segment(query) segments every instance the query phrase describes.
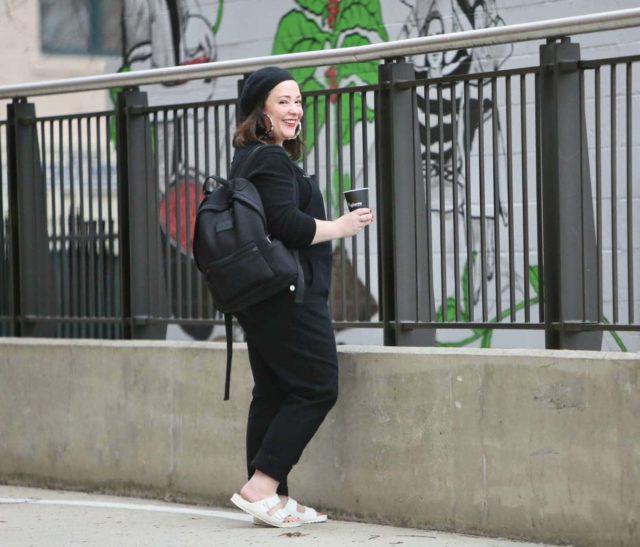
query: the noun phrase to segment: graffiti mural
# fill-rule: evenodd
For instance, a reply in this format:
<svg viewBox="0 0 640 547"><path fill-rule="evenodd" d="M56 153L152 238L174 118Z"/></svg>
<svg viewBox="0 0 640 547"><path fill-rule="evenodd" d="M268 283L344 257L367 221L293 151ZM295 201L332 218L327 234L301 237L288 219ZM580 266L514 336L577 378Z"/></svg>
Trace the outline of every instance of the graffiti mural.
<svg viewBox="0 0 640 547"><path fill-rule="evenodd" d="M379 0L335 0L321 1L295 0L296 7L285 14L278 23L272 51L274 55L285 53L360 46L389 39L383 23ZM334 279L330 301L333 317L337 320L369 320L377 311L376 299L370 294L355 272L353 264L357 257L350 256L341 243L334 247ZM290 70L300 85L302 93L377 83L378 65L375 61ZM351 127L373 121L373 105L364 105L362 97L355 95L352 120L346 96L342 108L341 123L333 123L330 130L333 154L337 157L341 148L348 146L352 138ZM317 116L307 116L305 136L306 145L310 155L315 144L314 136L326 127L326 100L335 103L344 99L332 94L328 99L322 95L315 105ZM349 175L338 170L339 161L334 161L331 176L332 196L340 196L340 181L344 190L348 190L355 181L351 181ZM340 214L338 199L333 199L330 214L335 217ZM338 281L340 275L345 275L348 279L344 285Z"/></svg>
<svg viewBox="0 0 640 547"><path fill-rule="evenodd" d="M434 296L442 303L437 311L438 320L465 321L477 320L482 317L482 308L489 308L488 322L498 321L524 309L525 283L528 283L532 314L539 301L539 273L537 265L528 265L528 272L516 269L512 280L506 270L496 268L495 239L505 241L508 223L506 150L504 130L505 126L497 100L501 93L487 80L469 79L466 90L461 79L445 85L430 85L417 89L425 178L430 204L433 247L438 260L445 260L447 276L453 275L455 254L463 264L457 280L461 289L459 305L453 295L453 283L446 284L446 294ZM397 0L409 11L398 38L425 36L500 26L506 24L499 12L497 0ZM503 67L513 53L513 45L504 44L427 54L414 57L417 78L435 80L496 71ZM460 335L448 330L438 331L438 345L458 347L470 345L491 346L494 332L488 329L475 329ZM515 293L515 302L498 311L494 300L508 301L510 287ZM469 233L470 237L461 237L457 253L452 235L456 224L461 233ZM481 291L494 281L501 294L482 295ZM626 349L619 335L611 331L612 343L619 349ZM441 288L440 272L435 272L434 285ZM483 162L478 159L484 156L495 160ZM469 151L468 155L463 153L465 145ZM465 159L471 163L465 167Z"/></svg>
<svg viewBox="0 0 640 547"><path fill-rule="evenodd" d="M198 0L124 0L122 13L123 55L119 72L212 62L217 59L216 35L222 20L224 0L202 2ZM171 305L175 314L182 305L192 305L198 294L186 294L184 286L178 286L177 280L184 280L188 275L192 278L189 286L196 286L199 280L193 261L187 233L192 233L194 227L186 225L187 211L195 211L198 200L198 187L206 175L194 168L184 148L183 142L188 127L193 124L192 114L185 116L178 111L175 115L156 120L153 128L158 150L164 152L157 154L157 172L170 175L158 177L161 195L160 212L163 238L168 239L171 268ZM149 104L164 104L181 101L186 97L191 101L212 100L215 89L216 79L204 79L153 86L148 90ZM213 329L207 326L180 325L189 336L199 339L209 338ZM114 101L119 89L111 91Z"/></svg>
<svg viewBox="0 0 640 547"><path fill-rule="evenodd" d="M280 19L276 33L272 52L274 55L307 51L360 46L382 41L388 41L388 37L382 19L380 1L336 0L320 1L296 0L297 7L289 11ZM367 84L375 84L377 80L378 63L374 61L357 63L336 65L320 68L307 68L295 69L291 71L294 77L300 84L301 90L305 92ZM356 98L355 111L355 123L363 122L363 110L361 101ZM325 124L324 98L320 98L319 111L318 130ZM344 134L334 136L340 142L349 143L348 123L344 123ZM307 144L309 148L313 147L313 128L308 126ZM344 119L347 120L348 112L343 112ZM337 98L333 95L330 100L335 102ZM374 119L371 114L366 121Z"/></svg>
<svg viewBox="0 0 640 547"><path fill-rule="evenodd" d="M425 180L432 228L431 237L436 262L443 259L446 268L433 272L439 319L483 321L481 310L488 310L487 322L499 320L512 312L523 312L525 292L535 308L539 285L535 255L527 269L520 264L512 280L496 260L496 240L505 241L508 225L514 218L507 204L506 127L503 90L494 90L490 79L469 79L465 85L459 77L498 70L508 65L513 55L512 44L431 53L412 57L417 77L428 84L416 88ZM520 17L512 23L522 22L522 7L509 0L277 0L252 4L256 9L247 13L247 2L238 0L123 0L123 56L118 70L124 71L363 45L386 41L506 25L502 13ZM357 150L356 169L348 170L339 161L364 125L374 134L373 106L357 94L350 106L337 94L325 94L315 97L314 115L305 116L305 139L308 149L307 160L315 166L314 153L330 146L327 162L326 192L336 197L341 189L362 185L364 164L375 156L373 138L368 143L369 152ZM191 260L182 238L190 227L173 225L183 203L195 203L197 183L205 175L195 169L181 140L179 114L167 127L157 127L158 147L169 149L170 166L158 168L172 176L160 185L166 198L161 205L161 214L175 220L163 229L183 260ZM291 70L304 94L377 83L378 61ZM235 80L230 88L212 78L149 88L151 105L235 97ZM336 310L345 309L340 303L348 301L370 302L377 293L377 277L371 281L370 294L360 295L365 289L353 267L359 258L347 242L336 247L335 264L355 282L346 282L347 294L334 293L331 297ZM443 329L438 332L438 344L494 346L496 334L486 328L469 331ZM375 319L377 306L360 311L348 306L346 314L336 319ZM339 214L339 201L330 201L331 216ZM453 229L461 230L460 245L454 248ZM184 327L190 336L205 337L209 334ZM457 300L454 294L454 276L462 293ZM515 287L516 300L512 302L506 292ZM482 287L495 287L493 294L482 294ZM494 301L508 302L498 310ZM454 272L454 260L460 261L459 271ZM625 347L616 337L615 346ZM371 174L376 165L366 165ZM441 293L443 279L449 279ZM493 158L483 163L481 157ZM229 151L215 150L220 155Z"/></svg>
<svg viewBox="0 0 640 547"><path fill-rule="evenodd" d="M126 71L203 63L216 61L217 55L215 35L221 22L223 7L223 0L206 3L206 11L199 0L124 0L122 17L123 37L123 59L119 71ZM194 100L205 100L212 97L215 82L211 80L194 80L194 81L168 85L168 87L178 85Z"/></svg>
<svg viewBox="0 0 640 547"><path fill-rule="evenodd" d="M480 302L482 285L493 279L495 262L494 231L508 224L508 211L504 204L506 197L504 166L487 165L483 179L498 185L496 201L493 186L480 184L478 168L470 166L465 176L465 157L463 143L470 145L470 157L477 155L479 130L491 131L494 126L498 129L497 136L490 144L497 142L500 161L504 160L502 124L489 89L489 79L481 84L471 79L463 102L463 81L458 79L447 85L431 85L417 88L417 96L423 153L423 166L431 213L432 238L435 252L446 261L446 272L453 272L454 241L451 235L457 225L461 233L470 233L471 238L461 237L457 254L462 261L471 256L471 263L464 263L458 282L462 288L459 310L453 295L453 283L448 283L447 292L441 299L436 293L436 301L443 300L437 312L439 320L455 320L456 316L465 321L470 320L469 300L475 308ZM409 12L399 37L426 36L504 25L494 0L398 0ZM438 52L413 57L417 79L437 79L498 70L511 55L512 46L498 46ZM461 346L477 341L484 347L491 346L492 331L479 329L458 339L449 332L438 332L439 344ZM485 192L483 214L479 211L480 191ZM481 242L484 242L484 261L480 268ZM435 287L437 292L441 282L436 271ZM483 152L491 155L494 151L489 146ZM521 276L516 282L519 287L522 283ZM503 290L509 290L506 282Z"/></svg>

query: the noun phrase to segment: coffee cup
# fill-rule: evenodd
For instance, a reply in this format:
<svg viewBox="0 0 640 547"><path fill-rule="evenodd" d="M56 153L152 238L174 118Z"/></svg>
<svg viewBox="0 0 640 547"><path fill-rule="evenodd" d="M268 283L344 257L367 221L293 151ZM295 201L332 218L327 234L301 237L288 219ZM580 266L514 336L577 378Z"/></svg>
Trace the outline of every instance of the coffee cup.
<svg viewBox="0 0 640 547"><path fill-rule="evenodd" d="M368 208L368 188L364 187L366 188L361 188L349 190L344 192L344 195L349 211L352 211L359 208Z"/></svg>

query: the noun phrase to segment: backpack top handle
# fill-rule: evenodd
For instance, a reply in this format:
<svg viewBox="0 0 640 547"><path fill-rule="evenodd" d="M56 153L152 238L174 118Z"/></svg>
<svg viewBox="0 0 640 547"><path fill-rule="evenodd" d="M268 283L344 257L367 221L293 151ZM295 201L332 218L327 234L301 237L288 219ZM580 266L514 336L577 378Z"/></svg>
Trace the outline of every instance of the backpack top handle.
<svg viewBox="0 0 640 547"><path fill-rule="evenodd" d="M202 192L205 197L209 196L215 189L217 185L222 185L226 187L230 186L228 181L225 179L216 175L209 175L204 181L202 187Z"/></svg>

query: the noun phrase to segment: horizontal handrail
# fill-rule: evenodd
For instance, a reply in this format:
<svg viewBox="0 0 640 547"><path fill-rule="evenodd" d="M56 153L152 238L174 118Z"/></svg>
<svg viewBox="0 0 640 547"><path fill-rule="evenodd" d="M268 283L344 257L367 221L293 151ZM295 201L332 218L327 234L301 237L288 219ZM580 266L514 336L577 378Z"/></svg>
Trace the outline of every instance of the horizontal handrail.
<svg viewBox="0 0 640 547"><path fill-rule="evenodd" d="M169 67L120 73L0 86L0 99L7 99L124 87L244 74L275 63L284 68L296 68L390 59L431 52L526 41L547 38L557 38L580 34L640 26L640 7L563 18L421 37L354 47L222 61L189 66Z"/></svg>

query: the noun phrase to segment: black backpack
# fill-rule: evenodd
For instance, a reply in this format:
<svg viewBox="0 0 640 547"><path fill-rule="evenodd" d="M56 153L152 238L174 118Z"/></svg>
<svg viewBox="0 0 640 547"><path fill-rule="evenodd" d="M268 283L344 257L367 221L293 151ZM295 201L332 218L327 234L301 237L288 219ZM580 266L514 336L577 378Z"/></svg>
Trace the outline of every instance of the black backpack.
<svg viewBox="0 0 640 547"><path fill-rule="evenodd" d="M253 148L235 175L227 180L217 176L209 176L203 183L204 196L198 208L193 238L193 253L196 265L203 275L216 308L224 313L227 343L227 363L224 400L229 399L232 346L232 314L264 300L283 290L295 291L295 302L302 302L304 287L304 279L297 251L289 249L279 240L271 238L267 230L265 213L260 195L253 183L244 177L256 152L264 146L258 145ZM297 202L297 187L294 183L295 197ZM237 166L233 166L230 174L234 173Z"/></svg>

